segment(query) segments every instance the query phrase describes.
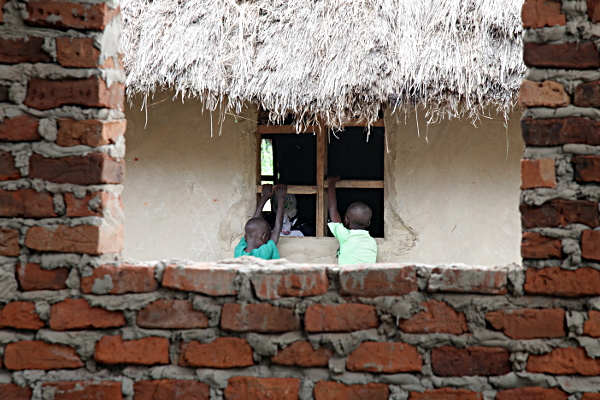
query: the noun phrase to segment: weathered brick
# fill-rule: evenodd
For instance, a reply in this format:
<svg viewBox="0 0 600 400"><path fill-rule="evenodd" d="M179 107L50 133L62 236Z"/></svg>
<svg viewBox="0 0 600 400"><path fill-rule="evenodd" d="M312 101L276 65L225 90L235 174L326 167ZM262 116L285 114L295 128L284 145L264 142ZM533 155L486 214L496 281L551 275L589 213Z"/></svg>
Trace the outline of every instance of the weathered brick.
<svg viewBox="0 0 600 400"><path fill-rule="evenodd" d="M434 268L429 279L427 290L431 292L457 292L472 293L495 294L507 294L508 270L505 268L467 268L452 265L454 266L439 268Z"/></svg>
<svg viewBox="0 0 600 400"><path fill-rule="evenodd" d="M65 146L86 145L91 147L95 147L115 143L118 137L124 135L126 128L126 120L105 121L96 119L84 120L78 120L62 118L57 120L58 128L56 143L60 146Z"/></svg>
<svg viewBox="0 0 600 400"><path fill-rule="evenodd" d="M220 368L225 369L230 368L245 367L254 365L253 356L253 349L245 339L229 337L219 337L212 342L204 344L197 341L182 342L179 365L183 366L205 368Z"/></svg>
<svg viewBox="0 0 600 400"><path fill-rule="evenodd" d="M260 299L276 299L284 297L303 297L321 295L327 293L329 282L325 268L320 268L309 266L304 267L282 268L263 271L259 270L254 272L251 277L251 281L257 297Z"/></svg>
<svg viewBox="0 0 600 400"><path fill-rule="evenodd" d="M574 97L574 104L579 107L593 107L600 108L600 80L596 81L590 82L585 82L580 84L575 88Z"/></svg>
<svg viewBox="0 0 600 400"><path fill-rule="evenodd" d="M162 283L164 287L186 291L193 291L213 296L217 296L236 295L237 293L234 281L237 275L236 271L228 268L218 267L213 263L199 263L185 266L168 265L165 270Z"/></svg>
<svg viewBox="0 0 600 400"><path fill-rule="evenodd" d="M582 257L586 259L591 260L600 261L600 231L586 230L582 232L581 241Z"/></svg>
<svg viewBox="0 0 600 400"><path fill-rule="evenodd" d="M594 156L590 156L578 155L571 158L574 168L574 177L576 181L583 182L600 182L600 157Z"/></svg>
<svg viewBox="0 0 600 400"><path fill-rule="evenodd" d="M483 400L483 394L463 389L445 388L441 388L439 389L433 389L427 390L423 393L417 392L410 392L409 400Z"/></svg>
<svg viewBox="0 0 600 400"><path fill-rule="evenodd" d="M524 258L538 259L557 258L562 258L562 240L550 238L534 232L524 232L522 236L521 249L521 256Z"/></svg>
<svg viewBox="0 0 600 400"><path fill-rule="evenodd" d="M172 400L176 399L195 400L209 400L210 396L210 387L206 384L201 382L190 380L179 380L163 379L165 380L143 381L139 381L134 384L135 395L134 400Z"/></svg>
<svg viewBox="0 0 600 400"><path fill-rule="evenodd" d="M349 295L366 297L389 296L399 296L418 290L416 275L416 270L414 266L390 266L382 265L374 269L369 267L359 266L345 266L341 268L340 275L340 291L342 295Z"/></svg>
<svg viewBox="0 0 600 400"><path fill-rule="evenodd" d="M528 189L545 187L546 188L556 188L556 183L555 164L553 159L538 159L534 160L521 160L521 176L522 180L521 189Z"/></svg>
<svg viewBox="0 0 600 400"><path fill-rule="evenodd" d="M47 382L42 384L43 388L53 388L54 395L53 400L123 400L121 382L109 381L69 381L67 382Z"/></svg>
<svg viewBox="0 0 600 400"><path fill-rule="evenodd" d="M4 365L6 369L13 370L19 370L32 369L41 370L82 368L84 364L76 352L74 348L57 344L52 344L41 341L20 341L18 342L10 343L6 346L4 356Z"/></svg>
<svg viewBox="0 0 600 400"><path fill-rule="evenodd" d="M5 101L9 101L9 94L10 86L4 85L0 85L0 101L4 102ZM0 0L0 15L1 13L1 6L3 1L7 1L5 0Z"/></svg>
<svg viewBox="0 0 600 400"><path fill-rule="evenodd" d="M112 9L105 3L85 4L67 1L40 0L27 2L27 10L28 16L25 20L27 25L53 28L95 30L101 32L114 17L119 14L119 8Z"/></svg>
<svg viewBox="0 0 600 400"><path fill-rule="evenodd" d="M101 191L99 192L88 192L83 198L79 198L72 193L65 193L64 198L66 209L66 217L75 217L96 216L101 217L105 216L105 211L112 217L123 214L123 204L120 196L111 194L111 193Z"/></svg>
<svg viewBox="0 0 600 400"><path fill-rule="evenodd" d="M72 299L68 298L63 301L52 305L51 310L49 324L50 328L56 331L92 329L109 328L124 326L126 322L122 311L111 311L98 307L93 307L84 299Z"/></svg>
<svg viewBox="0 0 600 400"><path fill-rule="evenodd" d="M6 228L0 228L0 256L18 256L20 251L19 241L19 231L14 229Z"/></svg>
<svg viewBox="0 0 600 400"><path fill-rule="evenodd" d="M583 393L581 400L600 400L600 393ZM592 0L587 0L590 1Z"/></svg>
<svg viewBox="0 0 600 400"><path fill-rule="evenodd" d="M389 395L389 389L386 384L378 383L372 383L361 385L347 385L340 383L328 381L319 381L315 386L314 392L315 400L362 400L366 399L371 400L387 400Z"/></svg>
<svg viewBox="0 0 600 400"><path fill-rule="evenodd" d="M52 227L47 227L35 226L28 229L25 241L25 245L29 248L40 251L79 253L94 255L117 252L121 251L124 247L123 232L123 224L115 227L103 225L98 226L94 225L80 225L72 227L64 225L60 225Z"/></svg>
<svg viewBox="0 0 600 400"><path fill-rule="evenodd" d="M358 348L347 357L346 368L350 371L361 371L383 373L416 372L421 372L423 362L421 355L416 347L408 344L402 343L363 342Z"/></svg>
<svg viewBox="0 0 600 400"><path fill-rule="evenodd" d="M546 373L558 375L578 375L595 376L600 374L600 359L593 359L587 355L584 348L578 347L570 347L566 348L557 348L546 354L540 355L530 354L527 361L527 371L533 373Z"/></svg>
<svg viewBox="0 0 600 400"><path fill-rule="evenodd" d="M37 154L32 155L30 159L29 177L57 183L69 183L81 185L106 184L117 184L122 183L124 174L125 166L124 161L115 159L104 153L92 153L85 156L71 156L60 158L46 158L41 155Z"/></svg>
<svg viewBox="0 0 600 400"><path fill-rule="evenodd" d="M564 227L570 224L579 223L593 227L599 226L599 218L598 203L581 200L552 200L540 206L532 206L525 204L520 205L522 225L524 228L549 227Z"/></svg>
<svg viewBox="0 0 600 400"><path fill-rule="evenodd" d="M426 302L420 303L424 310L412 316L408 319L400 320L398 325L401 330L408 333L446 333L458 335L468 331L467 322L464 313L456 311L445 302L432 299Z"/></svg>
<svg viewBox="0 0 600 400"><path fill-rule="evenodd" d="M124 99L124 85L115 81L108 87L105 81L96 75L89 78L79 79L51 80L36 78L30 78L27 93L24 104L30 107L40 110L46 110L56 108L65 105L77 105L89 107L114 108L123 109Z"/></svg>
<svg viewBox="0 0 600 400"><path fill-rule="evenodd" d="M512 389L499 391L495 399L498 400L566 400L570 396L560 389L556 388L546 389L539 387L525 387L523 388Z"/></svg>
<svg viewBox="0 0 600 400"><path fill-rule="evenodd" d="M30 116L24 114L9 118L5 118L0 121L0 141L32 141L41 140L41 137L38 132L39 120Z"/></svg>
<svg viewBox="0 0 600 400"><path fill-rule="evenodd" d="M102 265L93 269L92 275L81 277L81 292L88 294L111 294L142 293L151 292L157 290L159 286L158 282L154 276L155 266L148 266L128 264L122 264L118 266L106 265ZM113 288L106 288L111 286Z"/></svg>
<svg viewBox="0 0 600 400"><path fill-rule="evenodd" d="M524 28L533 29L556 26L557 25L562 26L566 25L566 16L561 11L561 2L552 0L528 0L523 4L521 16Z"/></svg>
<svg viewBox="0 0 600 400"><path fill-rule="evenodd" d="M208 317L201 311L194 310L191 302L186 300L157 300L138 312L137 319L137 325L144 328L177 329L182 329L205 328L208 326Z"/></svg>
<svg viewBox="0 0 600 400"><path fill-rule="evenodd" d="M0 217L44 218L55 217L57 216L54 209L53 196L47 192L38 192L33 189L21 189L12 191L4 190L0 190Z"/></svg>
<svg viewBox="0 0 600 400"><path fill-rule="evenodd" d="M61 38L56 38L57 56L57 60L60 65L64 67L87 68L96 68L100 66L100 59L101 51L95 47L93 38L86 38L65 37Z"/></svg>
<svg viewBox="0 0 600 400"><path fill-rule="evenodd" d="M544 295L566 297L575 297L595 295L600 295L600 271L590 268L584 267L571 271L563 269L559 267L550 267L541 269L529 268L526 271L526 278L524 287L526 294Z"/></svg>
<svg viewBox="0 0 600 400"><path fill-rule="evenodd" d="M600 311L589 310L588 315L588 320L584 324L583 331L584 335L595 337L600 337Z"/></svg>
<svg viewBox="0 0 600 400"><path fill-rule="evenodd" d="M36 312L35 303L23 301L15 301L9 303L0 310L0 328L8 328L21 329L38 330L44 327L45 323L41 320Z"/></svg>
<svg viewBox="0 0 600 400"><path fill-rule="evenodd" d="M507 350L502 348L484 347L477 346L461 349L451 346L445 346L432 349L431 362L434 375L441 376L491 376L507 374L511 371L510 354Z"/></svg>
<svg viewBox="0 0 600 400"><path fill-rule="evenodd" d="M565 321L565 311L561 309L522 309L520 310L503 310L491 312L486 314L486 320L491 324L494 329L502 330L505 335L513 339L557 338L566 336Z"/></svg>
<svg viewBox="0 0 600 400"><path fill-rule="evenodd" d="M154 337L150 337L134 340L124 340L120 336L105 336L100 339L95 346L94 359L97 362L103 364L127 364L144 365L169 364L169 340L165 338Z"/></svg>
<svg viewBox="0 0 600 400"><path fill-rule="evenodd" d="M571 103L569 95L565 91L564 86L557 82L551 81L537 82L526 80L524 80L521 85L518 103L523 107L548 107L552 108L565 107Z"/></svg>
<svg viewBox="0 0 600 400"><path fill-rule="evenodd" d="M277 307L267 304L249 304L243 305L231 303L227 303L223 305L221 316L221 328L228 331L243 332L253 332L274 333L292 331L296 331L300 329L300 322L299 318L292 309Z"/></svg>
<svg viewBox="0 0 600 400"><path fill-rule="evenodd" d="M28 37L26 38L0 38L0 62L8 64L27 63L52 62L52 57L43 50L44 40L43 38L33 37Z"/></svg>
<svg viewBox="0 0 600 400"><path fill-rule="evenodd" d="M298 400L300 385L300 379L296 378L260 378L239 376L229 378L228 385L223 392L225 400Z"/></svg>
<svg viewBox="0 0 600 400"><path fill-rule="evenodd" d="M545 119L523 118L521 122L522 135L526 145L533 146L549 146L576 143L581 143L593 145L600 145L600 121L595 121L590 119L578 117L572 117L570 118L557 118Z"/></svg>
<svg viewBox="0 0 600 400"><path fill-rule="evenodd" d="M600 22L600 0L588 0L587 3L588 16L592 22Z"/></svg>
<svg viewBox="0 0 600 400"><path fill-rule="evenodd" d="M327 367L329 359L333 356L334 352L324 347L315 350L309 342L303 341L298 341L283 349L278 351L277 355L276 355L271 358L271 362L278 365L299 366L308 368L317 367Z"/></svg>
<svg viewBox="0 0 600 400"><path fill-rule="evenodd" d="M595 69L600 68L600 55L594 43L590 42L585 43L575 42L570 43L552 44L524 43L524 49L523 58L525 65L529 67L550 68L581 69Z"/></svg>
<svg viewBox="0 0 600 400"><path fill-rule="evenodd" d="M19 179L21 176L19 170L15 166L15 161L12 155L8 152L0 150L0 181L12 180Z"/></svg>
<svg viewBox="0 0 600 400"><path fill-rule="evenodd" d="M58 268L51 270L46 270L36 263L19 263L17 266L17 277L21 291L46 290L61 290L67 288L66 283L70 270L67 268Z"/></svg>
<svg viewBox="0 0 600 400"><path fill-rule="evenodd" d="M305 316L305 330L308 332L349 332L374 328L379 327L379 320L374 306L359 304L342 304L336 305L316 304L308 306Z"/></svg>
<svg viewBox="0 0 600 400"><path fill-rule="evenodd" d="M0 384L0 393L2 396L2 400L30 400L32 395L32 389L28 386L22 387L15 384ZM2 1L0 0L0 11L1 9Z"/></svg>

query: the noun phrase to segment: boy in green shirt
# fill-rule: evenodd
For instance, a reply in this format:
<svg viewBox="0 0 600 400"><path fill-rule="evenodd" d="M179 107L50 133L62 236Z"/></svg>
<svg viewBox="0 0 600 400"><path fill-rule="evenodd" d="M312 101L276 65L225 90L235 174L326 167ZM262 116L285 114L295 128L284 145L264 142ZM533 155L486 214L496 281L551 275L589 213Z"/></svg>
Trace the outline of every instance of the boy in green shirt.
<svg viewBox="0 0 600 400"><path fill-rule="evenodd" d="M281 258L276 245L280 235L283 221L284 203L287 191L287 185L274 185L267 184L262 186L262 194L253 218L248 221L245 226L245 234L236 247L234 251L234 258L245 256L252 256L268 260ZM266 203L275 193L276 192L278 204L276 219L272 232L270 226L261 216L263 207Z"/></svg>
<svg viewBox="0 0 600 400"><path fill-rule="evenodd" d="M338 251L338 265L347 265L363 263L375 263L377 255L377 244L366 229L370 224L372 213L371 208L366 204L359 202L352 203L348 208L346 212L343 225L337 206L337 201L335 185L340 178L336 176L327 177L328 181L328 201L329 213L331 221L328 225L332 233L338 240L340 244Z"/></svg>

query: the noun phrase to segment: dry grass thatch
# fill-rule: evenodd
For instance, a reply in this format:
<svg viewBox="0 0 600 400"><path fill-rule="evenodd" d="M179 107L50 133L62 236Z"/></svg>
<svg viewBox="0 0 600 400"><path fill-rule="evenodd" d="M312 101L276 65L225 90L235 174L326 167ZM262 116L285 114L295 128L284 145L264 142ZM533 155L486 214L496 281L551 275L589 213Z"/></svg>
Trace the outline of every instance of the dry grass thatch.
<svg viewBox="0 0 600 400"><path fill-rule="evenodd" d="M523 73L520 15L521 0L132 0L121 0L124 22L124 47L128 95L148 95L161 88L172 88L182 95L199 97L211 110L219 107L240 109L245 101L259 103L277 118L291 112L305 122L319 116L335 127L348 118L365 118L373 122L382 106L406 108L425 107L433 121L446 117L468 116L475 119L491 109L506 113L512 108Z"/></svg>

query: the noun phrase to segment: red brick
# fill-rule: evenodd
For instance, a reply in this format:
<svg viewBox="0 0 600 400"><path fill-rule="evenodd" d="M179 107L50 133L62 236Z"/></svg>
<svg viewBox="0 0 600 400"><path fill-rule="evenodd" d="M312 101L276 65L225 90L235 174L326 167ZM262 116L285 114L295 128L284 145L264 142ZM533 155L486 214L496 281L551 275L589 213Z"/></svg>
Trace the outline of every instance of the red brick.
<svg viewBox="0 0 600 400"><path fill-rule="evenodd" d="M521 217L523 228L550 227L564 227L570 224L579 223L593 227L597 227L599 223L598 203L596 203L580 200L552 200L540 206L532 206L525 204L520 204Z"/></svg>
<svg viewBox="0 0 600 400"><path fill-rule="evenodd" d="M268 304L249 304L243 305L231 303L223 304L221 316L221 328L228 331L243 332L253 332L274 333L300 330L300 323L299 318L292 309L276 307Z"/></svg>
<svg viewBox="0 0 600 400"><path fill-rule="evenodd" d="M138 312L137 319L137 325L146 328L175 329L181 329L204 328L208 327L208 317L201 311L194 310L191 302L184 300L157 300Z"/></svg>
<svg viewBox="0 0 600 400"><path fill-rule="evenodd" d="M319 381L315 386L314 392L315 400L387 400L389 395L389 389L386 384L378 383L371 383L363 385L347 385L340 383L328 381Z"/></svg>
<svg viewBox="0 0 600 400"><path fill-rule="evenodd" d="M26 38L0 38L0 62L8 64L27 63L52 62L52 57L43 50L44 40L43 38L31 37Z"/></svg>
<svg viewBox="0 0 600 400"><path fill-rule="evenodd" d="M123 341L122 336L104 336L97 343L95 349L94 360L99 363L104 364L127 364L144 365L169 364L169 340L165 338L153 337L148 337L140 339Z"/></svg>
<svg viewBox="0 0 600 400"><path fill-rule="evenodd" d="M21 387L15 384L0 384L0 393L2 396L2 400L30 400L32 395L32 391L30 387L26 386L27 387ZM2 1L0 1L0 6L2 5Z"/></svg>
<svg viewBox="0 0 600 400"><path fill-rule="evenodd" d="M9 0L0 0L0 23L4 23L5 22L3 16L3 8L6 3ZM11 400L10 398L9 400Z"/></svg>
<svg viewBox="0 0 600 400"><path fill-rule="evenodd" d="M527 0L523 5L521 14L524 28L531 29L556 26L557 25L562 26L566 25L566 16L561 13L561 2L552 0Z"/></svg>
<svg viewBox="0 0 600 400"><path fill-rule="evenodd" d="M4 85L0 85L0 101L4 102L5 101L9 101L9 94L10 86ZM7 1L5 0L0 0L0 7L2 3L2 1ZM1 15L1 11L0 9L0 13Z"/></svg>
<svg viewBox="0 0 600 400"><path fill-rule="evenodd" d="M12 155L8 152L0 150L0 181L12 180L19 179L21 176L19 170L15 166L15 161Z"/></svg>
<svg viewBox="0 0 600 400"><path fill-rule="evenodd" d="M526 294L544 295L566 297L575 297L595 295L600 295L600 271L590 268L581 268L571 271L565 270L559 267L550 267L541 269L529 268L526 271L526 278L524 287Z"/></svg>
<svg viewBox="0 0 600 400"><path fill-rule="evenodd" d="M67 268L58 268L51 270L44 270L39 264L33 263L19 263L17 266L17 277L21 291L46 290L61 290L67 288L66 283L70 270Z"/></svg>
<svg viewBox="0 0 600 400"><path fill-rule="evenodd" d="M252 274L251 281L257 297L260 299L276 299L284 297L300 297L315 296L324 294L328 292L329 282L325 268L308 267L296 267L292 269L280 269L265 271L257 271Z"/></svg>
<svg viewBox="0 0 600 400"><path fill-rule="evenodd" d="M219 296L236 295L237 293L234 281L237 275L237 271L230 269L216 266L215 263L199 263L197 264L183 266L171 265L167 266L164 273L162 283L164 287L186 291L192 291L214 296Z"/></svg>
<svg viewBox="0 0 600 400"><path fill-rule="evenodd" d="M389 296L400 296L418 290L416 275L416 270L414 266L394 266L378 265L377 268L358 266L345 266L341 268L340 277L340 291L342 295L349 295L366 297Z"/></svg>
<svg viewBox="0 0 600 400"><path fill-rule="evenodd" d="M0 123L0 141L32 141L41 140L41 137L38 132L39 120L28 115L19 115L11 118L4 118Z"/></svg>
<svg viewBox="0 0 600 400"><path fill-rule="evenodd" d="M571 161L574 165L574 177L576 181L583 182L600 182L600 157L594 156L590 156L578 155L573 157L572 157Z"/></svg>
<svg viewBox="0 0 600 400"><path fill-rule="evenodd" d="M125 166L124 161L115 159L104 153L92 153L85 156L71 156L60 158L46 158L38 154L31 155L30 164L29 177L33 179L38 178L46 181L58 183L69 183L81 185L106 184L117 184L122 183L124 174Z"/></svg>
<svg viewBox="0 0 600 400"><path fill-rule="evenodd" d="M410 392L409 400L483 400L483 394L463 389L443 388L439 389L435 389L427 390L423 393L415 392Z"/></svg>
<svg viewBox="0 0 600 400"><path fill-rule="evenodd" d="M227 387L224 391L224 400L298 400L298 394L300 386L300 379L294 378L259 378L239 376L230 378Z"/></svg>
<svg viewBox="0 0 600 400"><path fill-rule="evenodd" d="M113 9L109 8L107 3L85 4L66 1L41 0L27 2L27 8L28 16L25 20L27 25L54 28L67 28L90 30L102 31L111 20L114 17L119 14L119 8Z"/></svg>
<svg viewBox="0 0 600 400"><path fill-rule="evenodd" d="M522 118L521 124L522 135L526 145L533 146L549 146L576 143L581 143L593 145L600 145L600 121L596 121L585 118L576 117L570 118L560 118L544 119Z"/></svg>
<svg viewBox="0 0 600 400"><path fill-rule="evenodd" d="M108 121L95 119L87 120L77 120L64 118L57 120L58 128L56 143L60 146L68 147L66 146L85 145L95 147L115 143L118 137L124 135L126 128L126 120L122 120Z"/></svg>
<svg viewBox="0 0 600 400"><path fill-rule="evenodd" d="M44 218L55 217L57 216L54 210L54 205L52 195L47 192L38 192L33 189L22 189L12 191L4 190L0 190L0 217Z"/></svg>
<svg viewBox="0 0 600 400"><path fill-rule="evenodd" d="M424 310L414 315L408 319L401 320L398 325L401 330L408 333L446 333L458 335L468 331L467 323L465 315L461 312L457 312L451 307L444 302L433 299L429 301L420 303Z"/></svg>
<svg viewBox="0 0 600 400"><path fill-rule="evenodd" d="M19 231L14 229L6 228L0 228L0 256L18 256L20 251L20 247L18 242L19 238Z"/></svg>
<svg viewBox="0 0 600 400"><path fill-rule="evenodd" d="M254 365L253 356L253 349L245 339L229 337L219 337L210 343L204 344L197 341L183 342L181 345L181 353L179 363L182 366L205 368L220 368L225 369L230 368L245 367Z"/></svg>
<svg viewBox="0 0 600 400"><path fill-rule="evenodd" d="M574 97L574 105L581 107L593 107L600 108L600 81L594 81L592 82L585 82L578 85L575 90Z"/></svg>
<svg viewBox="0 0 600 400"><path fill-rule="evenodd" d="M176 399L195 400L209 400L210 396L210 387L206 384L201 382L190 380L166 380L144 381L139 381L134 384L135 396L135 400L172 400Z"/></svg>
<svg viewBox="0 0 600 400"><path fill-rule="evenodd" d="M588 0L587 3L588 15L591 21L594 22L600 22L600 0Z"/></svg>
<svg viewBox="0 0 600 400"><path fill-rule="evenodd" d="M586 230L582 232L581 242L582 250L582 256L586 259L600 261L600 231Z"/></svg>
<svg viewBox="0 0 600 400"><path fill-rule="evenodd" d="M583 331L584 335L595 337L600 337L600 311L594 311L592 310L588 312L588 320L584 324Z"/></svg>
<svg viewBox="0 0 600 400"><path fill-rule="evenodd" d="M94 268L91 276L83 276L81 279L81 292L88 294L93 293L92 289L96 280L107 280L107 276L110 277L113 287L107 294L144 293L151 292L158 289L159 285L154 276L155 266L147 266L128 264L123 264L118 266L104 265Z"/></svg>
<svg viewBox="0 0 600 400"><path fill-rule="evenodd" d="M505 335L513 339L557 338L566 336L565 321L565 311L562 309L522 309L520 310L504 310L491 312L486 314L486 319L492 326L495 330L502 330Z"/></svg>
<svg viewBox="0 0 600 400"><path fill-rule="evenodd" d="M557 348L546 354L540 355L530 354L527 361L527 371L533 373L546 373L558 375L580 375L593 376L600 375L600 359L594 359L587 356L584 348L576 347L570 347L566 348Z"/></svg>
<svg viewBox="0 0 600 400"><path fill-rule="evenodd" d="M349 371L362 371L382 373L417 372L421 372L423 362L422 357L415 346L403 343L363 342L358 348L348 356L346 366Z"/></svg>
<svg viewBox="0 0 600 400"><path fill-rule="evenodd" d="M308 306L305 317L305 330L309 332L348 332L374 328L379 327L379 320L374 306L359 304L347 304L331 305L317 304Z"/></svg>
<svg viewBox="0 0 600 400"><path fill-rule="evenodd" d="M452 346L444 346L432 349L431 361L434 375L441 376L490 376L503 375L511 372L510 354L507 350L502 348L482 347L469 347L462 350Z"/></svg>
<svg viewBox="0 0 600 400"><path fill-rule="evenodd" d="M583 393L583 395L581 398L581 400L600 400L600 393ZM590 1L592 0L587 0Z"/></svg>
<svg viewBox="0 0 600 400"><path fill-rule="evenodd" d="M84 38L64 37L56 39L57 53L57 60L60 65L64 67L89 68L96 68L100 66L99 59L100 59L101 51L94 46L94 38Z"/></svg>
<svg viewBox="0 0 600 400"><path fill-rule="evenodd" d="M456 266L449 266L451 267L434 268L428 282L428 286L427 290L431 292L453 292L495 294L507 294L508 273L507 269L497 269L487 268L483 269L477 268L463 268Z"/></svg>
<svg viewBox="0 0 600 400"><path fill-rule="evenodd" d="M105 210L107 214L113 216L123 214L123 204L120 196L105 192L99 191L101 192L87 192L84 198L79 198L71 193L65 193L64 197L66 208L66 217L75 217L96 216L101 217L105 216Z"/></svg>
<svg viewBox="0 0 600 400"><path fill-rule="evenodd" d="M15 301L9 303L3 308L0 311L0 328L10 328L21 329L38 330L44 327L45 323L40 319L35 309L35 303L23 301Z"/></svg>
<svg viewBox="0 0 600 400"><path fill-rule="evenodd" d="M537 82L526 80L524 80L521 85L519 93L519 98L518 102L521 107L548 107L552 108L565 107L571 103L569 95L566 92L563 85L557 82L551 81Z"/></svg>
<svg viewBox="0 0 600 400"><path fill-rule="evenodd" d="M562 245L561 240L550 238L534 232L524 232L522 236L521 249L521 256L524 258L538 259L557 258L562 258Z"/></svg>
<svg viewBox="0 0 600 400"><path fill-rule="evenodd" d="M84 299L70 299L68 298L63 301L52 305L49 323L50 329L58 331L109 328L125 326L126 322L122 311L111 311L98 307L93 307Z"/></svg>
<svg viewBox="0 0 600 400"><path fill-rule="evenodd" d="M309 342L303 341L298 341L283 349L278 351L277 355L271 358L271 362L278 365L297 366L310 368L315 367L327 367L329 359L333 356L334 352L324 347L315 350Z"/></svg>
<svg viewBox="0 0 600 400"><path fill-rule="evenodd" d="M70 381L68 382L51 382L43 383L42 387L50 387L55 388L53 400L123 400L121 382L107 381Z"/></svg>
<svg viewBox="0 0 600 400"><path fill-rule="evenodd" d="M594 43L590 42L585 43L573 42L575 43L552 44L524 43L524 49L523 58L525 65L529 67L550 68L581 69L595 69L600 68L600 55Z"/></svg>
<svg viewBox="0 0 600 400"><path fill-rule="evenodd" d="M11 343L6 346L4 356L4 365L6 369L13 370L37 369L41 370L60 369L69 369L80 368L85 365L76 353L74 348L57 344L52 344L41 341L18 341L20 342Z"/></svg>
<svg viewBox="0 0 600 400"><path fill-rule="evenodd" d="M548 188L555 188L556 186L555 164L553 159L538 159L534 160L521 160L521 176L522 180L521 189L528 189L545 187Z"/></svg>
<svg viewBox="0 0 600 400"><path fill-rule="evenodd" d="M79 253L94 255L117 252L121 251L124 247L123 232L123 224L115 227L103 225L98 226L92 225L80 225L72 227L63 225L59 225L54 227L41 227L35 226L28 229L25 241L25 245L32 249L40 251Z"/></svg>
<svg viewBox="0 0 600 400"><path fill-rule="evenodd" d="M522 388L499 391L496 396L496 400L566 400L570 396L560 389L556 388L546 389L539 387L526 387Z"/></svg>
<svg viewBox="0 0 600 400"><path fill-rule="evenodd" d="M46 110L56 108L65 105L79 105L88 107L113 108L123 109L124 99L124 85L120 83L114 82L108 87L104 81L96 75L91 77L82 79L49 80L37 78L31 78L29 82L26 98L24 104L30 107L40 110Z"/></svg>

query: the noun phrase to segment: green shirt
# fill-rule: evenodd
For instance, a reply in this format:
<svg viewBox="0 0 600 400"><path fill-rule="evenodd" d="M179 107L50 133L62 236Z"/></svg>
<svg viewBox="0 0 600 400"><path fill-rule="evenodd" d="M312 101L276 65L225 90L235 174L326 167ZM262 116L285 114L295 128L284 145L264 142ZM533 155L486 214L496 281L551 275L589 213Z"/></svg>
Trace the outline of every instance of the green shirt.
<svg viewBox="0 0 600 400"><path fill-rule="evenodd" d="M264 260L280 259L280 255L278 251L277 247L274 241L270 240L265 244L255 249L248 253L244 251L248 245L245 238L243 236L239 243L236 247L234 251L234 258L245 256L253 256L259 258L266 259Z"/></svg>
<svg viewBox="0 0 600 400"><path fill-rule="evenodd" d="M346 265L364 263L375 263L377 255L377 245L375 241L366 230L356 229L349 230L341 223L334 223L332 222L328 224L330 230L340 243L340 247L338 251L338 265Z"/></svg>

